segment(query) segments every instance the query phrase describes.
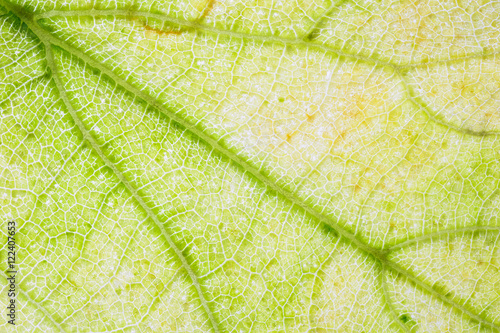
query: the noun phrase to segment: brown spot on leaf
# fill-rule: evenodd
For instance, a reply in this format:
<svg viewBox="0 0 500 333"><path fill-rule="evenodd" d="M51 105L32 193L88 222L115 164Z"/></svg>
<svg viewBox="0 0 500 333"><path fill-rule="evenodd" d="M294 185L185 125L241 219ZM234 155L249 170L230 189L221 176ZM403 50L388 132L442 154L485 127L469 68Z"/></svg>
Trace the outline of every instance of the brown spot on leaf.
<svg viewBox="0 0 500 333"><path fill-rule="evenodd" d="M155 39L156 37L163 38L174 35L179 35L183 33L182 31L178 30L163 30L151 26L146 23L143 18L136 17L132 16L130 16L130 20L137 23L139 25L144 29L145 33L145 37L149 39Z"/></svg>
<svg viewBox="0 0 500 333"><path fill-rule="evenodd" d="M161 38L167 37L173 35L179 35L183 32L173 30L165 31L155 28L152 27L146 24L143 25L143 26L145 30L145 36L150 39L152 39L156 37L157 36Z"/></svg>
<svg viewBox="0 0 500 333"><path fill-rule="evenodd" d="M211 12L213 8L215 3L216 3L216 0L209 0L207 4L203 10L198 20L202 20L204 18Z"/></svg>
<svg viewBox="0 0 500 333"><path fill-rule="evenodd" d="M306 117L307 121L311 121L314 120L315 116L315 114L309 115L310 114L306 114Z"/></svg>

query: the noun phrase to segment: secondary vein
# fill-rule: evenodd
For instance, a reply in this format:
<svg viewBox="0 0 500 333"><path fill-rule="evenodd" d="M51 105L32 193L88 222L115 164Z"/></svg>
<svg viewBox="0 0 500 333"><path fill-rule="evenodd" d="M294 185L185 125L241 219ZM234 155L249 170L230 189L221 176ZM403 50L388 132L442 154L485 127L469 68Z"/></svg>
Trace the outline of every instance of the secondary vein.
<svg viewBox="0 0 500 333"><path fill-rule="evenodd" d="M173 241L156 215L145 202L135 189L113 162L111 162L101 149L99 145L91 135L77 114L70 102L67 96L63 85L60 79L57 68L54 62L52 49L50 44L46 44L47 60L49 66L53 74L53 78L58 89L61 97L68 110L80 131L83 135L84 139L88 141L106 165L112 169L114 173L125 186L139 204L146 212L149 218L151 218L155 224L160 230L162 235L166 240L170 247L174 250L182 265L190 277L197 292L198 296L215 332L219 333L218 325L210 309L201 289L198 279L182 252Z"/></svg>
<svg viewBox="0 0 500 333"><path fill-rule="evenodd" d="M162 235L166 240L169 245L174 251L179 259L183 267L189 275L196 290L199 298L213 328L216 333L220 332L216 321L210 309L201 289L198 279L182 252L173 241L156 215L144 201L120 170L108 158L104 153L99 145L91 135L81 120L70 102L63 85L59 76L57 67L54 61L52 47L52 43L43 37L43 31L35 22L24 19L22 20L43 43L45 47L47 64L52 73L52 77L60 95L60 97L81 133L108 167L112 169L114 173L132 195L146 213L160 230ZM6 7L21 18L23 16L9 5L5 4ZM0 4L4 5L2 0Z"/></svg>

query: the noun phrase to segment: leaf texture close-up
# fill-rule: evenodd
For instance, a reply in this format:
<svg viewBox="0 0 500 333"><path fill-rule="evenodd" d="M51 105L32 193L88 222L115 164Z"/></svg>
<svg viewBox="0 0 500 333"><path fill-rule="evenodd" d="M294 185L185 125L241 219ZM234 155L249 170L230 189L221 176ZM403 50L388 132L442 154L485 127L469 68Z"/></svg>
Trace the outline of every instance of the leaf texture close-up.
<svg viewBox="0 0 500 333"><path fill-rule="evenodd" d="M0 0L0 267L1 332L500 332L500 0L481 0ZM9 240L9 226L16 224L15 242ZM16 267L15 282L8 274ZM9 256L15 248L15 266ZM16 312L7 312L14 301Z"/></svg>

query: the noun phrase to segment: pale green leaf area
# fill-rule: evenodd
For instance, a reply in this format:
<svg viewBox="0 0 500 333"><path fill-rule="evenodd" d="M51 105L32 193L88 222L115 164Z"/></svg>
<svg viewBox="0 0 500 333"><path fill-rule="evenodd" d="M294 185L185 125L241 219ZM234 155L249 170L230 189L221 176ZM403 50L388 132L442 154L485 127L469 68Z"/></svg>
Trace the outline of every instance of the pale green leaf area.
<svg viewBox="0 0 500 333"><path fill-rule="evenodd" d="M239 0L93 1L0 0L0 231L6 240L8 220L17 220L18 284L16 327L7 323L5 311L0 322L1 332L500 332L500 1ZM8 285L2 272L0 307L6 309ZM7 242L2 242L0 270L7 271Z"/></svg>

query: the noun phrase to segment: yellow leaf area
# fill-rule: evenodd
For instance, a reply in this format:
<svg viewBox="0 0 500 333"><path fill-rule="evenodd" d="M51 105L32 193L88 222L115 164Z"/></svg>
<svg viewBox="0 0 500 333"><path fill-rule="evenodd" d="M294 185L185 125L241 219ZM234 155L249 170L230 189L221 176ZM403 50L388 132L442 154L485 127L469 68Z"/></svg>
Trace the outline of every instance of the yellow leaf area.
<svg viewBox="0 0 500 333"><path fill-rule="evenodd" d="M496 2L406 1L263 1L213 0L151 2L107 1L26 1L11 3L0 0L0 231L7 236L7 220L17 222L18 282L18 327L1 321L0 330L23 332L478 332L498 332L500 325L500 139L500 61L498 57L500 5ZM0 268L7 270L6 244L0 254ZM2 275L2 294L10 286Z"/></svg>

